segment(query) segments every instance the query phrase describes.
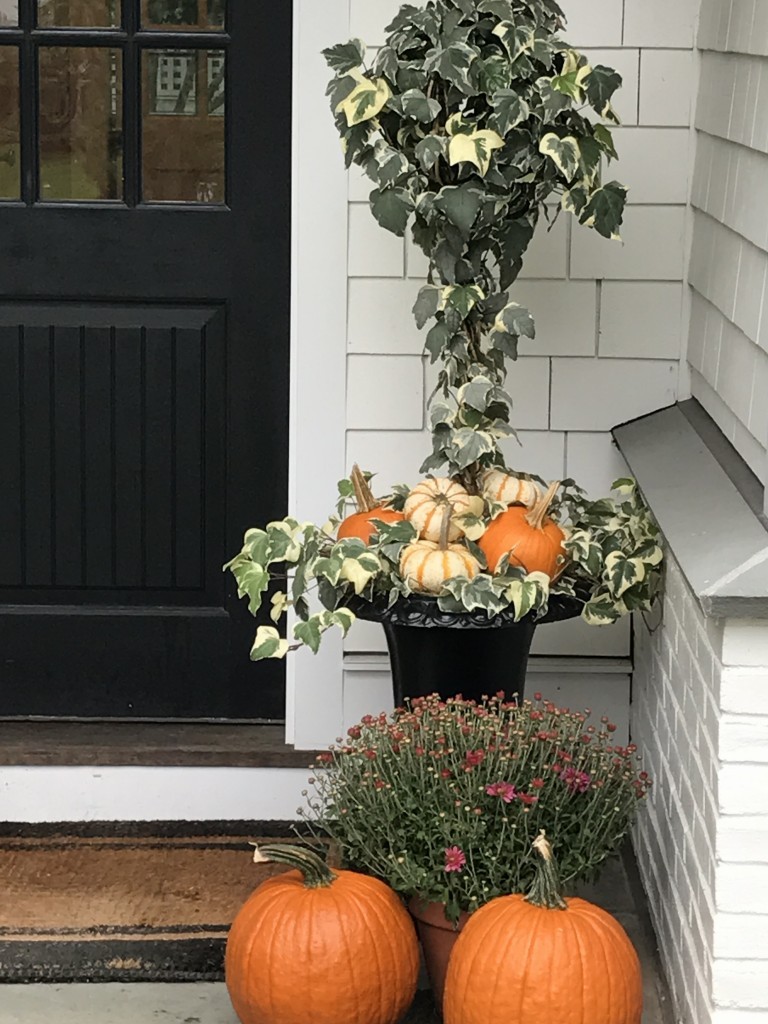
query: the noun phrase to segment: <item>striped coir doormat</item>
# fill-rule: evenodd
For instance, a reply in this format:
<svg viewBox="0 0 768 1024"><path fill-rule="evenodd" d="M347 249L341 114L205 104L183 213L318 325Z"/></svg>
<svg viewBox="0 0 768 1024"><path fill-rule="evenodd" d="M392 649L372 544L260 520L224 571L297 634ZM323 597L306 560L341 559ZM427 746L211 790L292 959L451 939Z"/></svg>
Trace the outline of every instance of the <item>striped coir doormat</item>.
<svg viewBox="0 0 768 1024"><path fill-rule="evenodd" d="M249 841L296 838L288 822L182 823L0 826L0 982L67 981L189 981L221 979L226 934L236 912L258 883L285 867L253 864Z"/></svg>

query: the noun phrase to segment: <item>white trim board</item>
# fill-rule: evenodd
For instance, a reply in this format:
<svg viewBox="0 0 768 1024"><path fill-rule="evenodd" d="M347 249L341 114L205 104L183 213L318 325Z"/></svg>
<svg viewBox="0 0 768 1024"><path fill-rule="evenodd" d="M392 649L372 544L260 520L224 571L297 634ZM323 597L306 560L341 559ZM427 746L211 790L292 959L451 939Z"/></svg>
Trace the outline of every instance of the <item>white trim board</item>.
<svg viewBox="0 0 768 1024"><path fill-rule="evenodd" d="M336 481L345 476L347 289L348 186L340 146L325 94L329 74L320 50L350 36L350 0L296 0L294 18L293 86L292 299L289 488L289 508L300 520L325 521L334 501ZM304 749L330 743L339 732L342 719L342 643L334 630L316 658L304 652L287 660L286 741Z"/></svg>
<svg viewBox="0 0 768 1024"><path fill-rule="evenodd" d="M16 822L116 821L294 820L310 775L309 769L157 767L6 767L0 769L0 820Z"/></svg>

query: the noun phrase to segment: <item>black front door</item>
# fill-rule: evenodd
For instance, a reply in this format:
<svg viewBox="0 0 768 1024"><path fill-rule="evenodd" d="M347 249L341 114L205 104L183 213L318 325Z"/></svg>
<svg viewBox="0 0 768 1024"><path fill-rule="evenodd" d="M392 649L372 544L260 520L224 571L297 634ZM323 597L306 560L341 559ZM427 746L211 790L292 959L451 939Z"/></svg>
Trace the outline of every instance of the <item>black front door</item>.
<svg viewBox="0 0 768 1024"><path fill-rule="evenodd" d="M283 713L283 676L278 665L253 666L247 659L254 626L221 567L240 546L244 527L285 515L288 387L291 3L250 0L0 0L0 716L199 718L280 718Z"/></svg>

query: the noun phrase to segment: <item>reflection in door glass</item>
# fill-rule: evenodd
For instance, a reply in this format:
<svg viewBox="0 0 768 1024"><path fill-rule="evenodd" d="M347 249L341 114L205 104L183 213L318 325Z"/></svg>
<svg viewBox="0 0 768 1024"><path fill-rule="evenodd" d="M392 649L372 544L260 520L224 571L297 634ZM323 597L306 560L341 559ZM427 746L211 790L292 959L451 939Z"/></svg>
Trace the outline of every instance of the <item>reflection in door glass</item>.
<svg viewBox="0 0 768 1024"><path fill-rule="evenodd" d="M185 51L168 49L145 52L143 70L143 199L150 202L180 201L206 203L222 203L225 199L225 98L226 57L222 50Z"/></svg>
<svg viewBox="0 0 768 1024"><path fill-rule="evenodd" d="M118 27L121 19L120 0L38 0L38 24L42 27Z"/></svg>
<svg viewBox="0 0 768 1024"><path fill-rule="evenodd" d="M41 47L40 52L40 200L118 200L123 198L122 67L122 52L114 49L89 47Z"/></svg>
<svg viewBox="0 0 768 1024"><path fill-rule="evenodd" d="M19 67L18 48L3 45L0 49L0 199L20 199L19 92Z"/></svg>
<svg viewBox="0 0 768 1024"><path fill-rule="evenodd" d="M143 12L143 24L144 28L193 29L206 30L223 28L225 0L142 0Z"/></svg>
<svg viewBox="0 0 768 1024"><path fill-rule="evenodd" d="M0 0L0 27L18 26L18 0Z"/></svg>

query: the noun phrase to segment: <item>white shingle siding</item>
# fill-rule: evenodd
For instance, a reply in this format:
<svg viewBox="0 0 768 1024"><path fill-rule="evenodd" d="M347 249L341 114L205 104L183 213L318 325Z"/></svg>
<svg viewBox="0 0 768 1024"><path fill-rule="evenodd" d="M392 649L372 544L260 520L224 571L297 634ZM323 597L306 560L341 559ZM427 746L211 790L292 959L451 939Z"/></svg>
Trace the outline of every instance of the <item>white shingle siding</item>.
<svg viewBox="0 0 768 1024"><path fill-rule="evenodd" d="M689 346L692 393L704 406L755 473L765 482L768 439L768 115L768 7L763 0L703 0L698 44L702 52L696 120L697 146L692 192L694 219L690 280L693 291Z"/></svg>

